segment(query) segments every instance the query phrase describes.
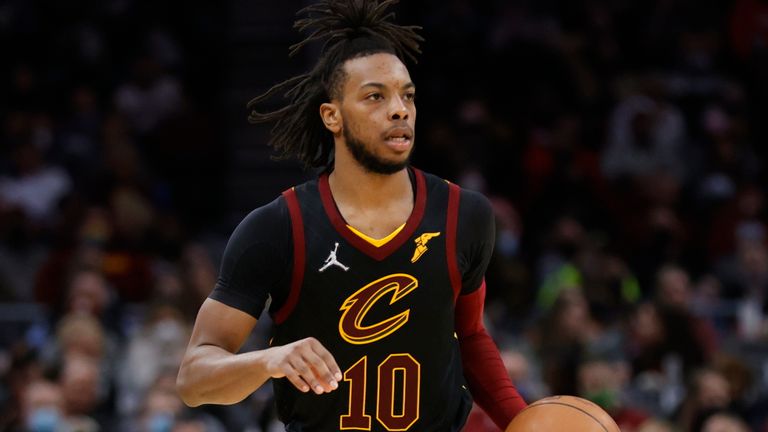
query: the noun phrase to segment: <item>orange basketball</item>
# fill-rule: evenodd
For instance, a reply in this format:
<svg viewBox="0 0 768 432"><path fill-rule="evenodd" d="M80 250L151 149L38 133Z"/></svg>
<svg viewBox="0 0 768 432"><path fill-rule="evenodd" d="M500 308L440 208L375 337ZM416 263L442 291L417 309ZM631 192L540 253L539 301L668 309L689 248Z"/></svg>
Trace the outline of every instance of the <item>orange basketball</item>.
<svg viewBox="0 0 768 432"><path fill-rule="evenodd" d="M597 405L585 399L573 396L562 395L544 398L531 404L517 415L507 427L505 432L543 432L556 431L579 432L620 432L619 428L610 415Z"/></svg>

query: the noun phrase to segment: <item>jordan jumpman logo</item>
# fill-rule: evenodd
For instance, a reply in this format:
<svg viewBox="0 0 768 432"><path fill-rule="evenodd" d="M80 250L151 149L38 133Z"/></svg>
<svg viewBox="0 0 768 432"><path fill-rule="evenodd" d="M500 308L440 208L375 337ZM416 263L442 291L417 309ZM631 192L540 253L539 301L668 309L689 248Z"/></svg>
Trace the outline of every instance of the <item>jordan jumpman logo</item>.
<svg viewBox="0 0 768 432"><path fill-rule="evenodd" d="M337 260L337 251L340 244L336 241L334 250L331 251L323 266L319 270L319 272L324 272L328 268L333 265L335 265L341 268L345 271L349 271L349 267L344 265Z"/></svg>

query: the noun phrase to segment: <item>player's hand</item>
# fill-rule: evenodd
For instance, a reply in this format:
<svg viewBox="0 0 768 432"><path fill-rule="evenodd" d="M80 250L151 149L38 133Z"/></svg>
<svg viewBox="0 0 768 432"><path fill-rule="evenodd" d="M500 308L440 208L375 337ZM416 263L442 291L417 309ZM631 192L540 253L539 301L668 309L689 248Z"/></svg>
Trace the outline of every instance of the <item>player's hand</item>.
<svg viewBox="0 0 768 432"><path fill-rule="evenodd" d="M342 377L341 371L334 358L315 338L310 337L282 346L270 348L264 353L267 355L266 368L272 378L286 378L298 389L303 392L313 391L317 394L328 393L338 388L338 384Z"/></svg>

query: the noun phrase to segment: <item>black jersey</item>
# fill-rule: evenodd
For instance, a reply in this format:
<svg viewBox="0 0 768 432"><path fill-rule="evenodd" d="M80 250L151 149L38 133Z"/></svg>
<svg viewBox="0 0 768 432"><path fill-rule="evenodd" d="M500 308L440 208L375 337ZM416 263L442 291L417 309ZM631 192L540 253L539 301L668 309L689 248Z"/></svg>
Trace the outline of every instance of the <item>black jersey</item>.
<svg viewBox="0 0 768 432"><path fill-rule="evenodd" d="M454 306L457 296L479 288L492 249L494 231L492 213L486 198L416 169L409 170L415 189L415 207L400 233L378 248L349 229L334 203L326 175L285 192L278 200L248 216L233 234L224 257L220 279L211 297L258 317L268 295L273 299L270 309L274 322L272 345L282 345L311 336L319 340L335 358L345 377L338 390L325 394L301 393L286 379L273 380L278 412L290 431L370 430L375 431L459 431L471 407L471 398L464 382L459 347L454 331Z"/></svg>

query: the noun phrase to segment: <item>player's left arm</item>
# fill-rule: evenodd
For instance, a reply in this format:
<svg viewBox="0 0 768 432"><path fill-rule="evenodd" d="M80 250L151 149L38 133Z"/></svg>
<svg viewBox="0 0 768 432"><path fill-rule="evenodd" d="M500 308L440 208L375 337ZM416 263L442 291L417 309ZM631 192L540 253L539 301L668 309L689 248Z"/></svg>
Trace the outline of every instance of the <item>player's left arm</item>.
<svg viewBox="0 0 768 432"><path fill-rule="evenodd" d="M512 382L502 361L497 347L485 328L483 322L483 310L486 290L484 276L491 257L495 240L495 222L492 208L488 200L478 193L463 190L460 197L457 233L457 250L459 265L462 275L462 290L457 300L455 314L455 328L459 341L465 377L474 399L503 431L515 415L527 405Z"/></svg>

